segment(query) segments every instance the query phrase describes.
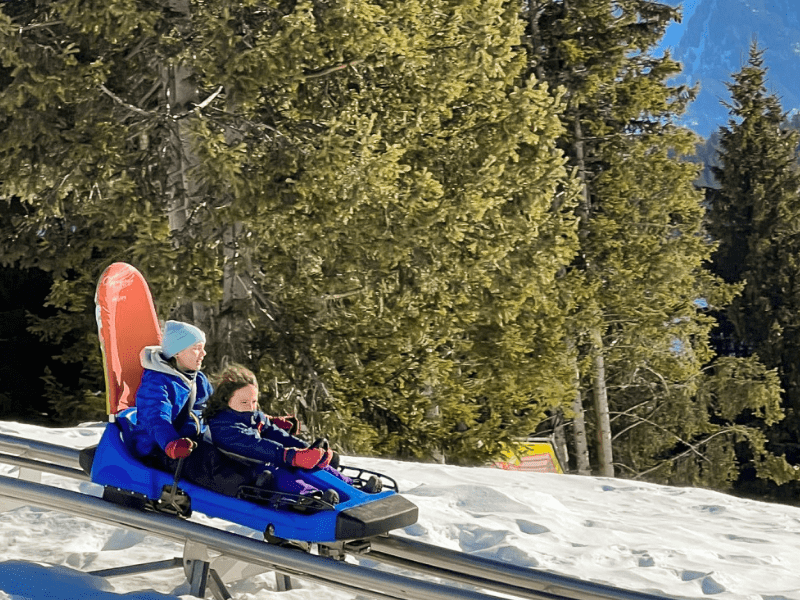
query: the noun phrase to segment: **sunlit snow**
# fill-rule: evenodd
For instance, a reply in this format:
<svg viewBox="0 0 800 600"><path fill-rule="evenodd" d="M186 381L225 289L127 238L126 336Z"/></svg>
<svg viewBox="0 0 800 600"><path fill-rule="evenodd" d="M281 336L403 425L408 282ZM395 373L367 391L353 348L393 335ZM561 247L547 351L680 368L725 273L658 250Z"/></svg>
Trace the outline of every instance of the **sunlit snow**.
<svg viewBox="0 0 800 600"><path fill-rule="evenodd" d="M800 600L800 508L744 500L707 490L661 486L618 479L504 471L490 468L468 468L349 457L343 461L390 474L398 481L404 494L421 508L419 522L395 533L443 547L629 589L680 598L710 598L722 600ZM0 514L0 599L119 600L188 600L190 588L181 569L105 579L87 573L103 569L181 557L183 546L138 532L100 524L56 512L24 506ZM296 579L293 591L277 592L274 573L264 573L227 585L235 600L347 600L353 595ZM78 449L98 441L101 425L56 430L0 421L0 433L37 439ZM43 482L98 495L97 486L44 474ZM214 525L241 533L242 527L213 521ZM16 476L16 468L0 464L1 474ZM201 514L192 519L208 522Z"/></svg>

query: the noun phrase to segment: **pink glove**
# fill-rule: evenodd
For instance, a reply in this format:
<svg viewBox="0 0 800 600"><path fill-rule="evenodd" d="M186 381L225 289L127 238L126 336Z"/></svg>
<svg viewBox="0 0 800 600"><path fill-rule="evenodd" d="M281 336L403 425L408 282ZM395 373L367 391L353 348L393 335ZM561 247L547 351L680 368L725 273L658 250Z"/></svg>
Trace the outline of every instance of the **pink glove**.
<svg viewBox="0 0 800 600"><path fill-rule="evenodd" d="M322 449L325 455L322 459L318 464L317 467L323 469L329 465L335 453L330 449L330 445L328 440L325 437L316 439L311 445L310 448L317 448Z"/></svg>
<svg viewBox="0 0 800 600"><path fill-rule="evenodd" d="M191 440L187 438L179 438L168 443L165 448L165 452L167 456L173 459L179 459L188 457L190 455L196 444Z"/></svg>
<svg viewBox="0 0 800 600"><path fill-rule="evenodd" d="M323 469L329 465L332 459L334 454L333 450L329 449L322 449L325 454L322 460L318 463L317 468Z"/></svg>
<svg viewBox="0 0 800 600"><path fill-rule="evenodd" d="M284 462L289 465L305 469L324 468L330 461L332 455L332 451L319 448L308 448L302 449L288 448L284 450Z"/></svg>

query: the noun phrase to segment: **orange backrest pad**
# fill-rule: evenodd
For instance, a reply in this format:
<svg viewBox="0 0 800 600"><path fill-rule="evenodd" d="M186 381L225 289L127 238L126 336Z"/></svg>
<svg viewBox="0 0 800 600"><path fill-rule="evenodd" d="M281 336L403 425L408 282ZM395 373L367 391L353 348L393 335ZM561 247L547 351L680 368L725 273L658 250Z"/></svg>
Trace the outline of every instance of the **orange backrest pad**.
<svg viewBox="0 0 800 600"><path fill-rule="evenodd" d="M110 416L135 405L135 397L143 372L140 356L144 346L161 344L161 332L151 294L145 279L137 269L126 263L119 262L109 266L100 277L95 297L97 322L105 373L107 398L107 410Z"/></svg>

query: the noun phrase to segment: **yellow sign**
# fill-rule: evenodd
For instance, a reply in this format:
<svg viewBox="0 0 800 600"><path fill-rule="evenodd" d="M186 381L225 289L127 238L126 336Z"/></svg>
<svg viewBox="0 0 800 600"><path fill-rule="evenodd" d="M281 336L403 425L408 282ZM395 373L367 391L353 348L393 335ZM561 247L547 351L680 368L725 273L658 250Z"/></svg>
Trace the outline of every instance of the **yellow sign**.
<svg viewBox="0 0 800 600"><path fill-rule="evenodd" d="M505 451L501 455L502 460L492 463L494 467L506 470L531 472L552 473L564 473L551 441L532 439L517 442L514 446Z"/></svg>

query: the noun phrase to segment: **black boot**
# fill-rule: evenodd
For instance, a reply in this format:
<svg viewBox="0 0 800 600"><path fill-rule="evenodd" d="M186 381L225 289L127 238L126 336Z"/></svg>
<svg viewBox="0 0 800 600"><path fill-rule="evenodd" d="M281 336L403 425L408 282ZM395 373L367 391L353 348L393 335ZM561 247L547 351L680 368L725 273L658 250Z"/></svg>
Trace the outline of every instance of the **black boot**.
<svg viewBox="0 0 800 600"><path fill-rule="evenodd" d="M340 499L339 495L337 491L333 489L328 489L323 493L322 498L323 501L331 505L335 505L339 503Z"/></svg>
<svg viewBox="0 0 800 600"><path fill-rule="evenodd" d="M258 488L265 489L270 489L272 486L274 477L270 471L265 470L259 474L255 482L254 486Z"/></svg>
<svg viewBox="0 0 800 600"><path fill-rule="evenodd" d="M382 480L378 476L372 475L362 487L362 491L373 494L381 492L383 488Z"/></svg>

